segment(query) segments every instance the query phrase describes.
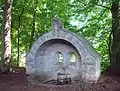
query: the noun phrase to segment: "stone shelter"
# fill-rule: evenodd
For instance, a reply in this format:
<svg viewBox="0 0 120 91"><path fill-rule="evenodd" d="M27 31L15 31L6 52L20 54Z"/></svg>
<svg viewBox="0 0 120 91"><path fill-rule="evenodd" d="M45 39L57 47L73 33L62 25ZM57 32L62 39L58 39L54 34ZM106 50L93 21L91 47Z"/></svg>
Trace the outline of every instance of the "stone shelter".
<svg viewBox="0 0 120 91"><path fill-rule="evenodd" d="M34 82L38 83L43 84L47 83L51 81L59 81L64 82L65 78L67 78L67 81L72 82L82 81L87 82L95 82L99 79L100 73L100 61L101 59L97 52L95 50L85 38L70 31L63 28L59 19L58 18L54 18L52 21L52 30L42 36L39 37L35 42L26 56L26 70L27 78L28 82Z"/></svg>

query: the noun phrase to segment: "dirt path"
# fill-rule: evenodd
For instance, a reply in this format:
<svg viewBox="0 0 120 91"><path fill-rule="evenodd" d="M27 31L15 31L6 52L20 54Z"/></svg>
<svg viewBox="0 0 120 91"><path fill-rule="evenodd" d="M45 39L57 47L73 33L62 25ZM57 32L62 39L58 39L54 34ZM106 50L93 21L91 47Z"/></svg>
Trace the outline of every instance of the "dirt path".
<svg viewBox="0 0 120 91"><path fill-rule="evenodd" d="M13 73L12 73L5 75L0 74L0 91L120 91L120 78L116 77L101 77L101 80L97 82L99 83L93 84L87 84L81 83L80 85L80 83L75 85L69 86L71 85L65 86L41 86L37 87L33 86L35 87L31 86L26 86L25 71L24 69L21 69L17 70Z"/></svg>

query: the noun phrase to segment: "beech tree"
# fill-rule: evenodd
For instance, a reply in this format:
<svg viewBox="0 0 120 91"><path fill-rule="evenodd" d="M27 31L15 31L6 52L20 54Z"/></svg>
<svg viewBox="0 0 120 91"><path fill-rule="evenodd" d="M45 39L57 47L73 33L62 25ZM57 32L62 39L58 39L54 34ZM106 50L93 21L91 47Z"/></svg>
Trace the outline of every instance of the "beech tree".
<svg viewBox="0 0 120 91"><path fill-rule="evenodd" d="M0 39L0 44L2 43L2 49L0 45L0 49L0 57L2 53L2 60L3 66L8 65L10 61L10 57L12 59L11 61L13 66L19 66L19 64L23 58L23 57L29 50L29 49L35 40L41 35L49 31L49 30L51 26L51 20L56 16L60 18L63 24L64 28L66 28L79 35L83 35L94 47L101 56L102 60L101 63L101 70L103 71L109 66L113 69L118 69L120 64L120 42L119 44L120 36L119 28L120 26L120 9L119 0L14 0L12 4L12 0L5 0L4 3L4 11L3 8L3 0L1 0L0 3L0 12L1 13L3 9L3 18L0 14L0 26L2 25L2 40ZM11 14L12 16L12 32L11 29ZM4 21L1 25L2 20ZM11 9L12 7L12 11L11 13ZM11 37L10 39L10 35L11 33ZM11 47L12 45L12 49L11 51Z"/></svg>
<svg viewBox="0 0 120 91"><path fill-rule="evenodd" d="M115 73L119 73L120 75L120 69L119 71L120 67L120 2L117 0L115 1L113 1L112 4L111 8L112 18L112 30L110 36L110 46L109 44L110 48L110 66L113 72Z"/></svg>
<svg viewBox="0 0 120 91"><path fill-rule="evenodd" d="M12 4L12 0L5 0L4 5L3 18L2 33L2 59L1 57L2 61L2 64L3 62L2 67L2 71L4 72L9 70L10 66L11 51L11 35L10 37L11 33L11 14Z"/></svg>

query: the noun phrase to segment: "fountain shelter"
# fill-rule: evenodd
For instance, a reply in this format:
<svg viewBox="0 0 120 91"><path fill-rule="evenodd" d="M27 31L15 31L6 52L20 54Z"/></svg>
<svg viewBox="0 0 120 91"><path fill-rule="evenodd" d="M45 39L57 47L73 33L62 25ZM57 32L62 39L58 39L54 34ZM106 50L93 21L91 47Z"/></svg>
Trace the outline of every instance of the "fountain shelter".
<svg viewBox="0 0 120 91"><path fill-rule="evenodd" d="M67 81L72 82L80 81L89 82L95 82L99 79L100 73L100 61L101 59L99 55L86 39L83 37L65 29L61 26L61 23L59 19L58 18L54 18L52 21L52 30L44 35L39 37L35 42L26 56L26 70L27 78L28 82L36 84L40 83L41 84L45 84L48 82L53 81L57 81L64 82L64 81L67 77Z"/></svg>

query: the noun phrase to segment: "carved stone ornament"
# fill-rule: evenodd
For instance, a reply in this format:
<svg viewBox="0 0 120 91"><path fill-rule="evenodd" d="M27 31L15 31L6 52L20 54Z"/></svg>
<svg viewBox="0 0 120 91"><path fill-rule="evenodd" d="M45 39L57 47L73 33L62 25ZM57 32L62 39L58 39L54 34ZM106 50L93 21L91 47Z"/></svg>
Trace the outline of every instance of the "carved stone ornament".
<svg viewBox="0 0 120 91"><path fill-rule="evenodd" d="M56 31L60 30L58 29L61 28L61 24L59 18L54 18L52 21L52 29Z"/></svg>

